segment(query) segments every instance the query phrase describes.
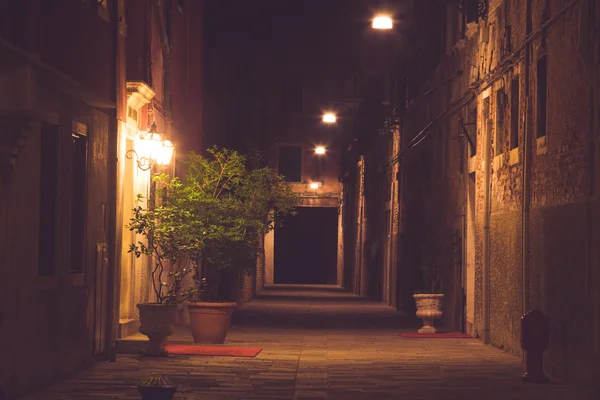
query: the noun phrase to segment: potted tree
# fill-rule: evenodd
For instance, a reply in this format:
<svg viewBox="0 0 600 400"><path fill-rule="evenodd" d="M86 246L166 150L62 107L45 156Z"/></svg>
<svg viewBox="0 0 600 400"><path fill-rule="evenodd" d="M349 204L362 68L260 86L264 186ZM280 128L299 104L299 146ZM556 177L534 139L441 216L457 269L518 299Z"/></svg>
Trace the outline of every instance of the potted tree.
<svg viewBox="0 0 600 400"><path fill-rule="evenodd" d="M144 256L149 257L151 272L151 283L154 294L154 302L143 303L137 304L140 320L140 332L148 337L149 341L143 353L148 356L167 356L168 354L164 347L168 336L173 335L177 305L194 296L197 290L193 284L184 289L182 284L185 277L193 272L189 258L185 252L185 243L187 239L178 228L186 217L184 211L167 204L162 204L146 208L142 206L143 196L138 194L138 201L129 224L129 229L144 237L144 241L140 240L130 245L129 252L134 254L138 258ZM167 179L161 176L156 179Z"/></svg>
<svg viewBox="0 0 600 400"><path fill-rule="evenodd" d="M182 179L175 178L165 183L163 195L163 205L174 210L170 214L185 216L174 230L178 231L178 250L185 252L194 270L195 293L187 291L180 298L186 299L194 341L198 343L223 343L229 328L232 313L237 304L236 299L243 276L255 274L257 256L260 252L260 236L272 230L282 217L292 212L297 202L297 198L283 178L270 168L249 167L245 157L234 151L214 147L209 149L207 158L193 153L185 159L186 173Z"/></svg>
<svg viewBox="0 0 600 400"><path fill-rule="evenodd" d="M416 308L416 316L423 321L423 325L417 332L421 334L428 334L438 332L434 326L434 321L442 317L442 301L444 296L441 292L442 285L441 278L441 273L438 253L433 247L433 243L427 243L429 244L421 247L421 262L420 266L425 287L425 290L415 292L414 297Z"/></svg>
<svg viewBox="0 0 600 400"><path fill-rule="evenodd" d="M427 334L436 333L437 330L434 325L434 321L442 318L443 315L442 306L444 295L442 292L442 275L444 266L450 267L460 263L461 237L460 232L455 232L449 240L441 244L435 240L431 240L421 247L421 262L420 266L422 274L425 290L415 292L413 296L417 310L416 315L418 318L423 320L423 325L417 332L421 334Z"/></svg>

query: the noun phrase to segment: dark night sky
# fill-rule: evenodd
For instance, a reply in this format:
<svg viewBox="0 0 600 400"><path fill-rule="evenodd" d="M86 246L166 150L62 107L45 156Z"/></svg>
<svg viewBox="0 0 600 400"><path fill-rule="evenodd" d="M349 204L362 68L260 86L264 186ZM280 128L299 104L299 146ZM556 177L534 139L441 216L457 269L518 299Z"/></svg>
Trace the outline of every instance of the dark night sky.
<svg viewBox="0 0 600 400"><path fill-rule="evenodd" d="M281 85L276 81L287 75L296 75L310 78L320 74L328 75L325 81L357 71L364 76L380 80L389 75L389 68L394 58L404 58L421 70L420 61L411 57L415 50L420 48L418 38L424 35L414 35L414 28L421 29L428 37L436 34L431 24L417 24L408 4L414 3L409 0L391 0L386 2L367 0L307 0L294 2L290 0L207 0L205 8L206 58L208 66L205 73L206 90L205 131L220 137L239 133L243 129L266 130L266 125L273 124L272 111L261 110L271 122L264 120L261 127L241 123L245 115L256 114L263 103L273 102L273 88L269 95L267 87ZM396 29L392 32L374 31L370 26L372 17L387 8L394 17ZM437 0L429 0L415 3L420 7L434 7ZM421 15L432 15L426 9ZM322 99L325 103L333 99Z"/></svg>
<svg viewBox="0 0 600 400"><path fill-rule="evenodd" d="M242 0L208 0L206 6L207 47L211 48L220 42L237 38L241 36L259 46L265 48L275 48L283 46L299 46L306 47L317 46L329 42L331 38L339 39L341 43L352 43L370 33L369 25L372 16L382 9L394 9L393 14L401 18L406 15L405 1L399 0L389 3L396 6L380 6L378 1L360 0L307 0L295 2L291 1L261 0L250 1ZM405 27L408 21L399 21Z"/></svg>

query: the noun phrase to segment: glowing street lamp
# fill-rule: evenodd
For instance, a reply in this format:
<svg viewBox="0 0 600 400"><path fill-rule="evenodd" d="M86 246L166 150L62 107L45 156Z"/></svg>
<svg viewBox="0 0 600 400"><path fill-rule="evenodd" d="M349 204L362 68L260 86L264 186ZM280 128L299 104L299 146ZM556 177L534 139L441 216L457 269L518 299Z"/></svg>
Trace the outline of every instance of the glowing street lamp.
<svg viewBox="0 0 600 400"><path fill-rule="evenodd" d="M330 124L336 123L336 121L337 119L335 114L331 112L328 112L323 115L323 122Z"/></svg>
<svg viewBox="0 0 600 400"><path fill-rule="evenodd" d="M384 30L389 30L393 29L393 20L388 16L383 15L379 15L374 18L372 23L372 27L373 29Z"/></svg>
<svg viewBox="0 0 600 400"><path fill-rule="evenodd" d="M314 182L310 183L309 187L314 190L315 190L321 187L322 186L322 182Z"/></svg>
<svg viewBox="0 0 600 400"><path fill-rule="evenodd" d="M315 154L319 155L323 155L327 152L326 151L325 147L321 146L317 146L315 149Z"/></svg>
<svg viewBox="0 0 600 400"><path fill-rule="evenodd" d="M126 157L130 159L135 155L137 158L137 164L140 169L145 171L151 169L153 165L165 166L170 164L174 148L174 146L170 140L166 140L157 130L156 124L153 122L150 128L147 132L140 132L135 144L136 149L127 151Z"/></svg>

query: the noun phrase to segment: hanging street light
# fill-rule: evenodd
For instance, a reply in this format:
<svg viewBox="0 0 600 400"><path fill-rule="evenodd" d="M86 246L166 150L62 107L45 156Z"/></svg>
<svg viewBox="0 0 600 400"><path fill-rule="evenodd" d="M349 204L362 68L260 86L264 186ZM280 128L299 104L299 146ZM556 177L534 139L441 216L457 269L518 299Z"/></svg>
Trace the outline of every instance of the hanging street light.
<svg viewBox="0 0 600 400"><path fill-rule="evenodd" d="M331 124L336 123L337 119L335 114L331 112L328 112L323 115L323 122L326 123Z"/></svg>
<svg viewBox="0 0 600 400"><path fill-rule="evenodd" d="M391 17L384 15L378 15L373 19L372 23L372 27L373 29L384 30L389 30L393 29L393 21Z"/></svg>

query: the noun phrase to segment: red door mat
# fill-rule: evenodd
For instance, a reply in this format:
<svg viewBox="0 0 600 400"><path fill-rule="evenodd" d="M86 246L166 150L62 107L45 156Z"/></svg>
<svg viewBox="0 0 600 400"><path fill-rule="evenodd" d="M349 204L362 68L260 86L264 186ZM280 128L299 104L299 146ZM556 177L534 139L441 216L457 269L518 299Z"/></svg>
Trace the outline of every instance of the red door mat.
<svg viewBox="0 0 600 400"><path fill-rule="evenodd" d="M416 334L401 333L400 336L406 338L464 338L473 339L473 337L467 334L462 333L458 332L447 332L445 333L423 334L416 333Z"/></svg>
<svg viewBox="0 0 600 400"><path fill-rule="evenodd" d="M216 356L248 357L255 357L263 350L260 348L234 347L209 345L205 346L199 345L173 344L167 344L165 347L169 354L174 355L193 355Z"/></svg>

